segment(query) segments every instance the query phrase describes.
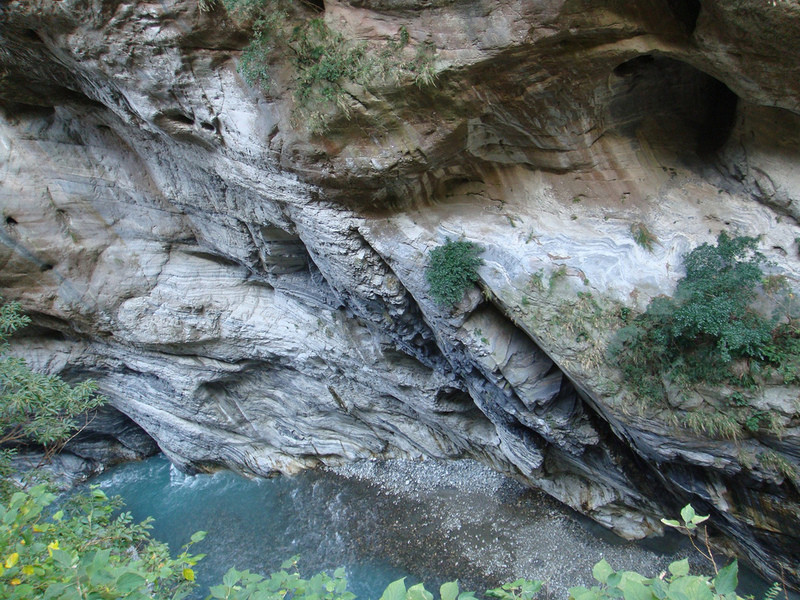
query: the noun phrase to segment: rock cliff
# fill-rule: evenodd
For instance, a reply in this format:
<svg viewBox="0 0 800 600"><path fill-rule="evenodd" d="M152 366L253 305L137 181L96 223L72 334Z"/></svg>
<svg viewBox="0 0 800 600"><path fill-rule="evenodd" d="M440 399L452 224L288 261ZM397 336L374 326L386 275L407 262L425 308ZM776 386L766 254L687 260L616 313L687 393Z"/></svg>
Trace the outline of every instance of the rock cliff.
<svg viewBox="0 0 800 600"><path fill-rule="evenodd" d="M325 133L313 133L295 109L289 64L275 57L273 86L266 92L245 83L236 68L249 36L248 24L231 19L222 5L196 1L16 0L0 6L0 244L2 294L22 302L37 324L15 347L35 365L74 379L94 377L115 408L144 429L173 461L189 470L227 466L258 475L373 457L473 457L544 491L628 538L659 531L658 518L689 502L710 513L726 544L770 576L800 582L800 435L797 386L766 385L756 403L780 421L782 436L761 432L720 440L683 427L680 415L697 408L697 398L679 400L668 410L636 405L604 352L620 309L642 310L653 297L673 292L685 252L725 231L758 236L772 272L798 287L800 226L800 7L795 1L731 0L327 0L297 7L323 17L330 28L374 46L404 30L409 48L432 48L436 84L419 86L403 75L347 86L344 110L330 108ZM433 303L424 276L427 252L448 237L479 242L484 250L479 284L452 310ZM634 241L633 226L652 233L651 251Z"/></svg>

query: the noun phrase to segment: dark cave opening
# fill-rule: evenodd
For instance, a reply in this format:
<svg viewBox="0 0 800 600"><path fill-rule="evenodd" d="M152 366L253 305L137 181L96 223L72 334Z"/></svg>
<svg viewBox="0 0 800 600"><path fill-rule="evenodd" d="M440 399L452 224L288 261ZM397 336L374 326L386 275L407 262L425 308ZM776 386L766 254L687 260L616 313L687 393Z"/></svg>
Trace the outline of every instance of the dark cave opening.
<svg viewBox="0 0 800 600"><path fill-rule="evenodd" d="M645 69L649 65L655 61L654 56L647 54L639 56L618 65L612 72L618 77L624 77L631 76Z"/></svg>
<svg viewBox="0 0 800 600"><path fill-rule="evenodd" d="M179 112L175 112L168 115L167 114L168 118L177 123L186 125L193 126L195 121L191 117Z"/></svg>
<svg viewBox="0 0 800 600"><path fill-rule="evenodd" d="M645 142L655 149L683 157L693 154L703 159L719 150L727 141L735 124L739 98L724 83L684 62L656 54L636 56L614 68L611 83L611 96L607 107L606 124L609 129Z"/></svg>
<svg viewBox="0 0 800 600"><path fill-rule="evenodd" d="M25 29L20 31L20 36L25 40L30 42L39 43L44 43L42 38L39 33L32 29Z"/></svg>
<svg viewBox="0 0 800 600"><path fill-rule="evenodd" d="M670 11L685 28L689 36L694 32L701 9L701 4L699 0L668 0L668 6Z"/></svg>
<svg viewBox="0 0 800 600"><path fill-rule="evenodd" d="M704 120L698 128L697 152L701 156L715 152L721 148L728 139L735 124L738 104L738 96L723 83L715 79L709 84L709 101L707 105L707 112Z"/></svg>
<svg viewBox="0 0 800 600"><path fill-rule="evenodd" d="M17 220L15 219L11 216L7 216L5 220L6 224L13 226L18 224Z"/></svg>

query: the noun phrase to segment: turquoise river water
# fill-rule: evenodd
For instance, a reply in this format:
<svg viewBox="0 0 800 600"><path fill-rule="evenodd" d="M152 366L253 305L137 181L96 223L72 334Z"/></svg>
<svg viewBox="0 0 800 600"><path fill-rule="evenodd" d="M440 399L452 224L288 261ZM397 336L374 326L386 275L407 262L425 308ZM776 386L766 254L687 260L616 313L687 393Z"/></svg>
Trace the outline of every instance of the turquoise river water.
<svg viewBox="0 0 800 600"><path fill-rule="evenodd" d="M194 531L208 531L207 539L192 550L209 555L197 566L197 580L200 585L200 597L204 597L208 586L220 583L224 572L231 566L265 574L277 570L285 559L297 554L301 555L300 568L305 576L324 569L330 572L340 566L346 567L349 587L359 598L376 598L391 581L410 574L371 553L367 537L377 524L361 485L324 472L310 471L291 477L252 480L229 471L223 471L210 475L187 476L178 471L161 455L146 461L126 464L108 471L93 481L110 495L120 495L136 520L154 517L153 536L168 543L173 553L187 542Z"/></svg>

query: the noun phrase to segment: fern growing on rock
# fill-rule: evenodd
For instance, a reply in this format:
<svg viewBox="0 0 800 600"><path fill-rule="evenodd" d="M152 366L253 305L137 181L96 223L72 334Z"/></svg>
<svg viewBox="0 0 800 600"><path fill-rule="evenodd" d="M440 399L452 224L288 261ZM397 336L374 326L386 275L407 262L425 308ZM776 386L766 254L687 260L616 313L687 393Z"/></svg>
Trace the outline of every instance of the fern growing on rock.
<svg viewBox="0 0 800 600"><path fill-rule="evenodd" d="M464 293L478 278L477 268L484 262L478 255L484 250L481 246L472 242L462 240L456 241L447 238L445 244L430 251L429 256L429 262L426 272L426 278L430 286L430 294L439 305L452 306L458 303L463 297Z"/></svg>

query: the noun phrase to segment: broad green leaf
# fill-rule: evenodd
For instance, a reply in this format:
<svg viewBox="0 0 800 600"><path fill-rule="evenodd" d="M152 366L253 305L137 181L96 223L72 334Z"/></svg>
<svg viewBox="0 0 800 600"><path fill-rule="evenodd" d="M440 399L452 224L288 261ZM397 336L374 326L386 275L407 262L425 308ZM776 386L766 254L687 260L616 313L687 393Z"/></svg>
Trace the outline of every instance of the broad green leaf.
<svg viewBox="0 0 800 600"><path fill-rule="evenodd" d="M238 571L234 568L230 568L223 577L223 585L229 588L234 586L240 579L240 575Z"/></svg>
<svg viewBox="0 0 800 600"><path fill-rule="evenodd" d="M182 575L185 580L190 582L194 582L195 580L195 574L192 568L184 568L182 571Z"/></svg>
<svg viewBox="0 0 800 600"><path fill-rule="evenodd" d="M43 596L43 600L60 599L64 597L64 593L67 588L73 584L69 583L51 583L48 587L46 591Z"/></svg>
<svg viewBox="0 0 800 600"><path fill-rule="evenodd" d="M653 600L653 595L649 588L639 582L630 580L632 581L626 581L623 588L623 595L625 600Z"/></svg>
<svg viewBox="0 0 800 600"><path fill-rule="evenodd" d="M225 599L227 597L228 593L227 587L223 585L219 585L215 586L211 586L209 590L213 598L221 599Z"/></svg>
<svg viewBox="0 0 800 600"><path fill-rule="evenodd" d="M716 593L719 594L724 595L735 592L738 585L738 562L735 560L721 570L714 579L714 585Z"/></svg>
<svg viewBox="0 0 800 600"><path fill-rule="evenodd" d="M598 591L588 589L582 586L578 586L569 589L569 597L574 600L599 600L599 595Z"/></svg>
<svg viewBox="0 0 800 600"><path fill-rule="evenodd" d="M681 511L681 517L686 524L691 523L693 519L696 515L695 511L691 504L687 504Z"/></svg>
<svg viewBox="0 0 800 600"><path fill-rule="evenodd" d="M614 573L614 569L610 565L605 559L603 559L594 565L592 573L594 578L601 583L606 583L610 575Z"/></svg>
<svg viewBox="0 0 800 600"><path fill-rule="evenodd" d="M668 568L672 575L678 577L682 577L688 575L690 569L688 559L685 558L681 560L671 563Z"/></svg>
<svg viewBox="0 0 800 600"><path fill-rule="evenodd" d="M710 586L704 578L696 577L691 583L688 589L689 593L690 599L695 600L714 600L714 595Z"/></svg>
<svg viewBox="0 0 800 600"><path fill-rule="evenodd" d="M110 555L110 549L103 549L96 552L92 561L93 567L100 569L106 568L109 563Z"/></svg>
<svg viewBox="0 0 800 600"><path fill-rule="evenodd" d="M128 594L140 587L146 584L146 579L139 574L131 571L128 571L119 576L116 580L116 586L121 594Z"/></svg>
<svg viewBox="0 0 800 600"><path fill-rule="evenodd" d="M21 585L17 585L14 589L14 593L12 596L13 599L19 598L23 600L28 600L34 597L33 586L29 584L22 583Z"/></svg>
<svg viewBox="0 0 800 600"><path fill-rule="evenodd" d="M384 591L380 599L381 600L405 600L406 596L405 578L403 578L390 583Z"/></svg>
<svg viewBox="0 0 800 600"><path fill-rule="evenodd" d="M521 594L522 600L531 600L541 589L543 585L543 582L538 580L524 580L521 586Z"/></svg>
<svg viewBox="0 0 800 600"><path fill-rule="evenodd" d="M430 592L425 589L423 584L421 583L413 586L407 590L406 597L407 600L433 600L433 596Z"/></svg>
<svg viewBox="0 0 800 600"><path fill-rule="evenodd" d="M678 600L713 600L713 594L706 579L698 576L685 576L676 578L670 583L669 590L669 597Z"/></svg>
<svg viewBox="0 0 800 600"><path fill-rule="evenodd" d="M622 580L622 573L611 573L607 578L606 584L611 588L618 586Z"/></svg>
<svg viewBox="0 0 800 600"><path fill-rule="evenodd" d="M628 581L632 581L645 584L650 584L651 580L647 578L636 572L630 571L625 571L621 573L622 575L622 579L623 583Z"/></svg>
<svg viewBox="0 0 800 600"><path fill-rule="evenodd" d="M444 583L440 587L440 596L441 600L457 600L459 593L459 587L457 581L453 581Z"/></svg>
<svg viewBox="0 0 800 600"><path fill-rule="evenodd" d="M652 579L651 588L652 592L654 596L660 600L666 598L668 590L667 585L664 581L658 578Z"/></svg>
<svg viewBox="0 0 800 600"><path fill-rule="evenodd" d="M57 549L52 549L52 555L53 559L59 566L68 568L72 568L72 556L68 553L63 550Z"/></svg>
<svg viewBox="0 0 800 600"><path fill-rule="evenodd" d="M203 540L206 536L208 532L202 531L198 531L193 534L192 535L190 539L192 543L198 543Z"/></svg>

